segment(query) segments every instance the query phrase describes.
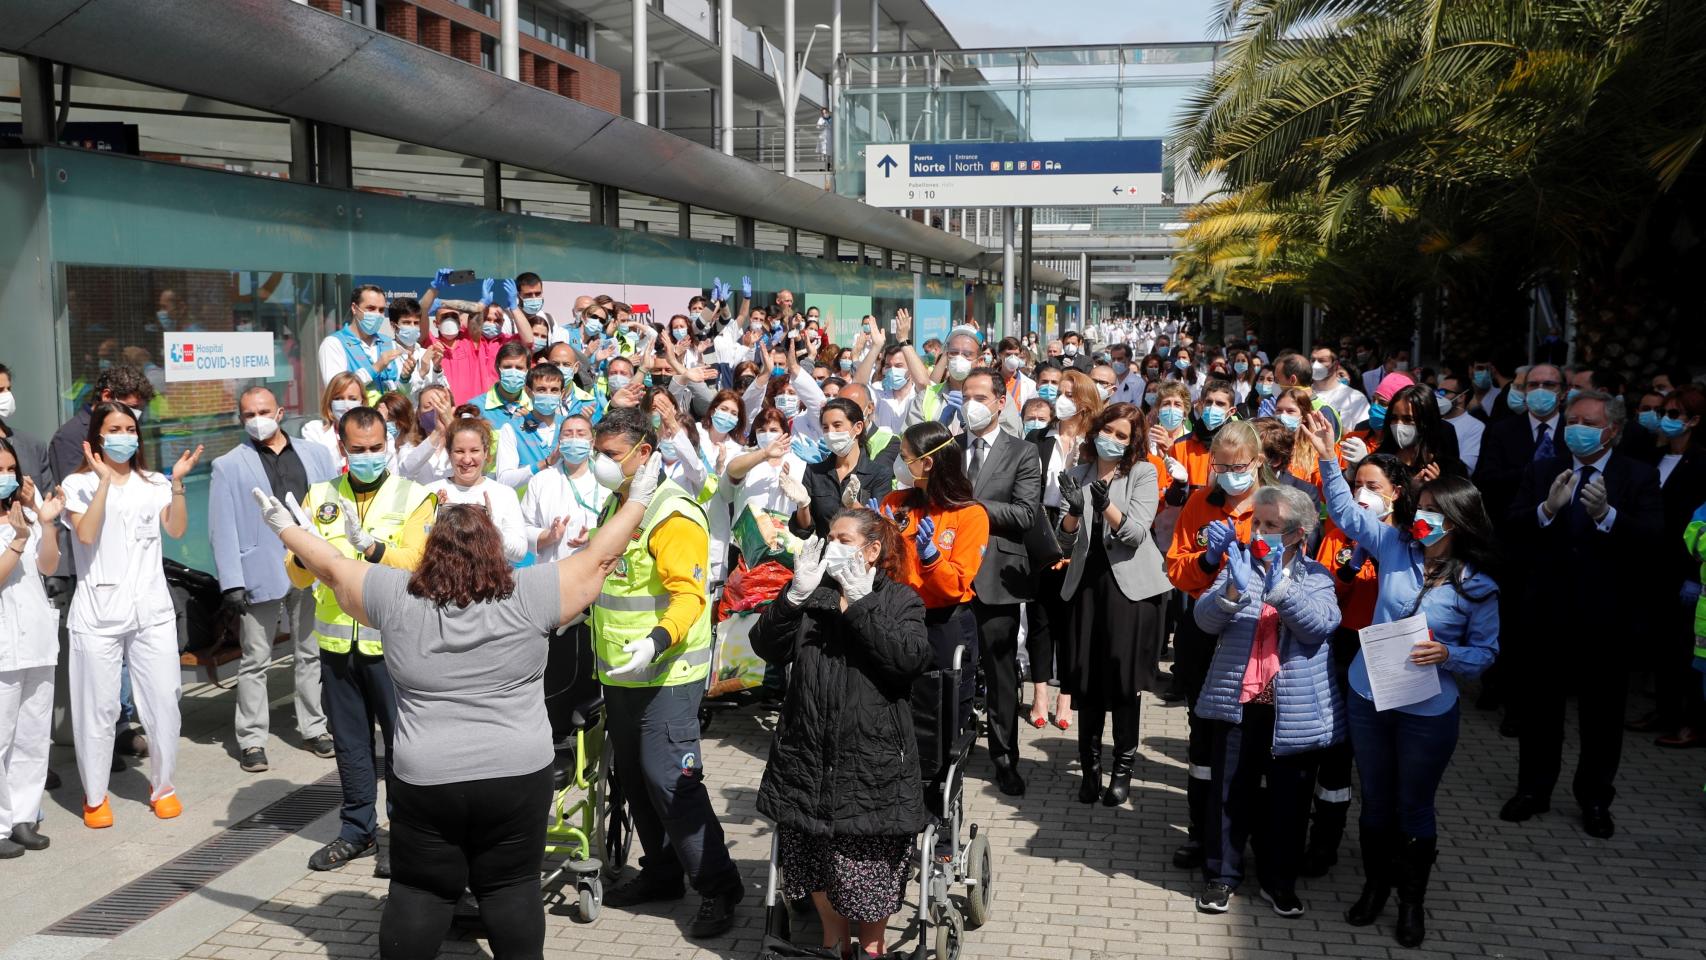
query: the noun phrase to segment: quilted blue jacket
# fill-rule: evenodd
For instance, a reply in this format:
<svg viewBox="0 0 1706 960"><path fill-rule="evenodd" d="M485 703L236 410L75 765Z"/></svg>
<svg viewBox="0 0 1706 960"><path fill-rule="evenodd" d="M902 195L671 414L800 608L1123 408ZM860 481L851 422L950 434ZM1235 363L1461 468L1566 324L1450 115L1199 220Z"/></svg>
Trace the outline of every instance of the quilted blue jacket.
<svg viewBox="0 0 1706 960"><path fill-rule="evenodd" d="M1194 709L1200 718L1241 723L1243 708L1239 699L1262 604L1274 605L1281 619L1279 643L1280 670L1274 682L1275 729L1272 751L1277 756L1325 748L1346 738L1345 706L1341 689L1336 682L1329 638L1342 619L1330 574L1323 565L1305 556L1296 560L1273 593L1264 597L1261 572L1257 571L1237 602L1224 598L1227 567L1223 567L1213 586L1203 593L1193 609L1197 624L1207 633L1218 637L1208 676Z"/></svg>

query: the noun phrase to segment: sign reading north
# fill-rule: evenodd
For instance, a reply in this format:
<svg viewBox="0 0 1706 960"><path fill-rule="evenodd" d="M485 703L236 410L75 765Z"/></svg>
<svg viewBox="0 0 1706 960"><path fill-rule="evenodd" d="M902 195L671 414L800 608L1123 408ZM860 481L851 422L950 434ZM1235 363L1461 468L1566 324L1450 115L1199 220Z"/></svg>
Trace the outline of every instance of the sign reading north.
<svg viewBox="0 0 1706 960"><path fill-rule="evenodd" d="M1162 198L1162 143L1159 139L1006 143L873 144L866 148L866 203L892 208L1087 205L1160 203Z"/></svg>

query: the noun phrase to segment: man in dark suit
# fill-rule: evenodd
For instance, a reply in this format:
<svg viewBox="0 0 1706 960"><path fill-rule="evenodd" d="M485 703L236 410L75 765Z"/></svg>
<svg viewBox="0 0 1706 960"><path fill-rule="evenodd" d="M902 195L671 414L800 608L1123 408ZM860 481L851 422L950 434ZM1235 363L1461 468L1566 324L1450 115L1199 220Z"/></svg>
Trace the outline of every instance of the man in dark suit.
<svg viewBox="0 0 1706 960"><path fill-rule="evenodd" d="M963 384L965 431L960 438L975 498L983 505L989 517L989 542L976 578L974 610L979 625L980 661L983 666L990 714L988 746L999 790L1008 795L1023 795L1026 785L1018 772L1017 721L1018 703L1017 644L1021 605L1036 595L1026 542L1041 508L1042 481L1041 466L1035 446L1001 429L999 422L1006 398L999 371L985 367L972 370Z"/></svg>
<svg viewBox="0 0 1706 960"><path fill-rule="evenodd" d="M1506 523L1509 554L1527 570L1528 627L1513 655L1512 697L1517 707L1521 744L1517 791L1500 812L1501 819L1517 823L1548 810L1561 765L1566 695L1574 690L1579 696L1580 755L1572 789L1582 811L1584 829L1591 837L1608 838L1615 832L1610 809L1621 751L1627 686L1624 655L1606 645L1609 640L1642 634L1643 624L1630 620L1656 608L1650 564L1641 562L1643 556L1657 557L1664 516L1656 469L1613 451L1625 417L1621 401L1600 390L1583 390L1568 405L1562 439L1553 457L1536 460L1527 467Z"/></svg>
<svg viewBox="0 0 1706 960"><path fill-rule="evenodd" d="M1528 466L1538 460L1549 460L1563 453L1561 404L1565 383L1561 369L1549 364L1539 364L1527 371L1526 395L1528 402L1526 413L1491 422L1483 434L1480 457L1472 478L1482 492L1488 515L1501 522L1509 511Z"/></svg>
<svg viewBox="0 0 1706 960"><path fill-rule="evenodd" d="M1077 331L1069 330L1062 335L1063 355L1060 362L1065 369L1075 369L1088 375L1093 365L1093 360L1086 351L1082 336Z"/></svg>

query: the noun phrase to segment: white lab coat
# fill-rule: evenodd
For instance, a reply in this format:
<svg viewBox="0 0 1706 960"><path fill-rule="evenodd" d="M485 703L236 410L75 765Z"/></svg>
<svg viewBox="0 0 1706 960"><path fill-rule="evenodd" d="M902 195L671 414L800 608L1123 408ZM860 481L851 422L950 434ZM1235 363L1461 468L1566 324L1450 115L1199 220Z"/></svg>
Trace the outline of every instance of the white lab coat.
<svg viewBox="0 0 1706 960"><path fill-rule="evenodd" d="M516 490L483 475L474 485L463 487L451 479L446 479L430 486L440 505L453 504L468 504L489 506L491 518L501 537L505 559L514 565L524 559L529 551L529 544Z"/></svg>

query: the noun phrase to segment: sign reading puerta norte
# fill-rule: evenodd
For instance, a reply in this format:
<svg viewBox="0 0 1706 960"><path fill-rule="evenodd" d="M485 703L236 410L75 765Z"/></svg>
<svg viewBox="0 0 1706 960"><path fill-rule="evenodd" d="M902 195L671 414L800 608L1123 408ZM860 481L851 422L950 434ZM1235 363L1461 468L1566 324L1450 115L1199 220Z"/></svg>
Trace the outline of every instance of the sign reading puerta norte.
<svg viewBox="0 0 1706 960"><path fill-rule="evenodd" d="M866 147L866 203L890 208L1154 204L1162 201L1162 143L1161 139L1002 143L925 143L886 145L874 144Z"/></svg>

